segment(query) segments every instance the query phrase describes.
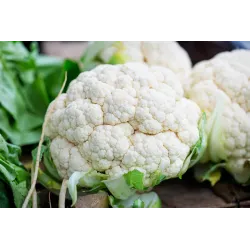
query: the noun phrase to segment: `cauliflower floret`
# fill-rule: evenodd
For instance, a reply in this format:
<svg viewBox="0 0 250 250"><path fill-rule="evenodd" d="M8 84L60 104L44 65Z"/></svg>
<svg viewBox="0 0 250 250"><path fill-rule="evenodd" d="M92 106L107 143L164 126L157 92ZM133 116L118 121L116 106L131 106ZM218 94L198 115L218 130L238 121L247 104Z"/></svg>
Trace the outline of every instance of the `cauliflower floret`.
<svg viewBox="0 0 250 250"><path fill-rule="evenodd" d="M184 143L180 141L180 140L174 132L163 132L165 133L160 133L155 137L159 140L160 140L168 152L168 156L170 160L169 164L167 164L162 159L162 163L159 168L163 171L164 174L170 178L173 177L177 176L181 169L188 153L190 149L190 147Z"/></svg>
<svg viewBox="0 0 250 250"><path fill-rule="evenodd" d="M119 124L123 122L126 122L134 118L135 112L135 108L137 104L137 99L134 97L130 95L125 91L121 89L117 89L113 91L110 95L106 96L103 107L104 114L104 123L107 124L112 125Z"/></svg>
<svg viewBox="0 0 250 250"><path fill-rule="evenodd" d="M59 175L63 178L65 178L65 176L70 176L76 171L81 171L86 172L91 169L91 168L87 161L81 155L78 148L73 144L64 138L58 136L54 139L52 141L50 147L51 156L57 168Z"/></svg>
<svg viewBox="0 0 250 250"><path fill-rule="evenodd" d="M101 172L106 170L111 167L113 161L121 161L129 148L131 144L129 138L124 134L128 131L124 127L118 126L102 125L103 126L98 126L95 130L90 136L87 142L80 146L80 151L85 158L90 162L92 162L92 167L97 170ZM131 126L128 123L127 126ZM133 131L131 127L131 132ZM122 130L125 129L125 132Z"/></svg>
<svg viewBox="0 0 250 250"><path fill-rule="evenodd" d="M128 172L136 169L144 174L144 186L150 187L154 173L158 171L169 178L176 177L180 171L192 147L199 139L198 123L201 116L201 112L198 106L193 102L184 98L181 83L171 70L160 67L149 66L143 63L128 63L120 65L101 65L89 72L82 73L71 83L67 92L59 100L49 118L46 134L52 141L50 148L52 158L62 178L69 178L74 171L85 172L91 169L109 176L108 178L117 178Z"/></svg>
<svg viewBox="0 0 250 250"><path fill-rule="evenodd" d="M145 62L150 65L156 65L163 66L170 69L175 73L184 84L191 71L192 64L188 54L177 42L170 41L166 42L146 41L148 42L140 41L124 41L122 42L116 42L111 46L106 48L101 52L99 56L104 63L109 63L112 57L118 53L122 54L123 61L128 62Z"/></svg>
<svg viewBox="0 0 250 250"><path fill-rule="evenodd" d="M138 99L138 103L135 114L135 122L137 126L133 127L144 133L152 134L156 134L164 130L163 125L166 120L166 116L174 111L176 104L175 95L167 95L160 91L154 89L146 88L142 88ZM173 92L170 87L170 93Z"/></svg>
<svg viewBox="0 0 250 250"><path fill-rule="evenodd" d="M151 65L158 65L166 67L170 69L177 74L180 78L182 80L183 80L190 75L191 69L192 64L188 54L177 42L142 42L142 50L146 62Z"/></svg>
<svg viewBox="0 0 250 250"><path fill-rule="evenodd" d="M190 88L187 94L190 98L198 104L201 109L206 112L210 120L214 119L210 133L210 141L208 149L208 156L207 160L217 161L226 160L226 169L235 176L237 181L242 182L250 178L250 168L248 171L244 168L245 164L250 158L250 118L249 114L250 110L250 51L239 50L239 51L228 52L219 54L210 60L201 62L194 67L192 75ZM213 116L217 104L223 107L216 116L215 119Z"/></svg>
<svg viewBox="0 0 250 250"><path fill-rule="evenodd" d="M242 71L245 74L249 75L250 71L249 69L250 67L250 51L248 50L240 49L229 52L223 52L216 55L216 56L214 57L219 59L224 60L238 68L238 70Z"/></svg>
<svg viewBox="0 0 250 250"><path fill-rule="evenodd" d="M78 143L83 142L87 140L89 135L93 132L93 127L103 124L103 114L102 110L100 106L96 104L92 104L88 99L78 99L70 103L63 109L56 110L55 114L51 118L49 125L52 131L58 131L54 135L59 135L66 138L73 143ZM50 137L54 137L51 133Z"/></svg>
<svg viewBox="0 0 250 250"><path fill-rule="evenodd" d="M141 42L137 41L133 41L127 42L129 41L126 41L122 42L117 42L111 46L103 50L100 54L100 58L106 63L108 63L114 54L121 48L128 59L129 61L134 62L143 62L144 60L143 54L141 52Z"/></svg>
<svg viewBox="0 0 250 250"><path fill-rule="evenodd" d="M226 168L232 175L237 182L241 183L245 183L249 181L250 162L249 159L241 158L240 158L233 158L235 159L231 159L227 164Z"/></svg>
<svg viewBox="0 0 250 250"><path fill-rule="evenodd" d="M194 68L192 76L192 86L205 80L212 80L214 84L230 98L232 102L238 103L246 112L250 112L250 87L249 76L242 72L238 70L238 68L224 60L216 58L209 61L201 62L197 64Z"/></svg>
<svg viewBox="0 0 250 250"><path fill-rule="evenodd" d="M138 132L131 136L132 145L124 156L122 161L122 165L126 168L137 167L143 166L143 167L149 174L154 173L160 166L160 162L164 162L166 169L170 164L170 160L168 156L168 151L164 147L161 141L154 136L148 135Z"/></svg>

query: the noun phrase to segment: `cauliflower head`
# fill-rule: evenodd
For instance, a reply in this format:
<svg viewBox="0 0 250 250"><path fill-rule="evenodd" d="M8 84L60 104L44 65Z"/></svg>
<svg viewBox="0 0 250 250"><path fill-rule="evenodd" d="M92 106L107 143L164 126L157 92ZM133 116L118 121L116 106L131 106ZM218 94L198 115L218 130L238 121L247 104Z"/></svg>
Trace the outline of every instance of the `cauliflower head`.
<svg viewBox="0 0 250 250"><path fill-rule="evenodd" d="M110 43L106 46L100 52L97 56L101 61L102 63L109 64L119 64L129 62L144 62L150 65L156 65L166 67L172 70L179 78L184 84L185 82L191 72L191 68L192 66L190 58L188 54L177 42L171 41L164 42L148 41L122 41Z"/></svg>
<svg viewBox="0 0 250 250"><path fill-rule="evenodd" d="M250 177L250 168L249 164L250 154L250 51L242 50L237 50L230 52L224 52L219 54L210 60L198 63L193 69L190 88L187 94L189 98L196 102L202 110L206 112L208 117L209 137L208 148L205 161L211 160L215 162L225 161L225 167L234 177L240 183L246 183Z"/></svg>
<svg viewBox="0 0 250 250"><path fill-rule="evenodd" d="M81 73L77 78L70 83L67 93L63 94L51 104L48 110L51 114L46 129L46 135L51 139L50 150L51 156L60 176L64 178L72 178L83 186L92 187L101 180L107 180L106 185L109 180L117 180L125 175L129 178L128 182L138 189L148 188L156 184L162 178L173 178L183 174L190 164L194 152L204 146L205 141L201 139L201 130L199 126L202 115L201 111L196 103L183 97L183 89L179 80L171 70L160 66L149 66L143 63L128 63L119 65L99 65L95 69ZM82 175L75 174L76 172L85 174L89 172L93 182L88 182L87 178L79 179ZM138 181L131 183L131 178L141 178L142 186L138 188Z"/></svg>

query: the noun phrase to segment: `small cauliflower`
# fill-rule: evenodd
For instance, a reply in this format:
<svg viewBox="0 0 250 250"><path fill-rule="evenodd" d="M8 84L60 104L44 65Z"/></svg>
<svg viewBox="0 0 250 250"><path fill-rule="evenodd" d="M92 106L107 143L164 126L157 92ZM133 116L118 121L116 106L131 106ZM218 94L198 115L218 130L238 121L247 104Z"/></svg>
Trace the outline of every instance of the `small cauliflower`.
<svg viewBox="0 0 250 250"><path fill-rule="evenodd" d="M242 50L236 50L231 52L224 52L219 54L210 60L198 63L193 69L190 88L187 94L189 98L198 104L202 111L206 112L209 119L208 124L209 138L208 147L204 161L211 161L218 163L225 160L225 167L233 176L238 183L246 183L250 178L250 169L249 165L250 155L250 51Z"/></svg>
<svg viewBox="0 0 250 250"><path fill-rule="evenodd" d="M158 66L149 66L143 63L127 63L119 65L100 65L92 70L81 73L76 79L72 81L66 93L59 96L51 111L52 103L48 110L51 114L46 129L46 135L51 139L50 148L51 156L59 174L62 179L69 179L69 190L75 203L76 199L76 185L88 188L96 188L100 183L104 183L111 193L118 199L125 199L132 195L131 189L143 191L157 184L164 179L174 178L180 176L201 157L206 145L206 140L203 136L204 120L200 109L196 103L183 97L183 89L180 82L176 76L170 69Z"/></svg>
<svg viewBox="0 0 250 250"><path fill-rule="evenodd" d="M120 64L128 62L144 62L150 65L156 65L166 67L172 70L179 78L184 84L189 75L191 71L192 64L188 54L177 42L169 41L165 42L147 41L122 41L118 42L109 42L105 44L101 50L98 42L90 43L90 45L87 49L87 53L96 45L99 50L95 56L95 59L99 59L101 63L108 64ZM87 61L83 60L83 64Z"/></svg>

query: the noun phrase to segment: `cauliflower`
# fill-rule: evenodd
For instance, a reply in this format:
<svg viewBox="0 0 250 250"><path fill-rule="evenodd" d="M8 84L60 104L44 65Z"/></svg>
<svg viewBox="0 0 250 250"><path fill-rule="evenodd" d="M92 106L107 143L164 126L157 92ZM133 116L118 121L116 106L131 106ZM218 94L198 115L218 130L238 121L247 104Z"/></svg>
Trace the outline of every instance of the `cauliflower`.
<svg viewBox="0 0 250 250"><path fill-rule="evenodd" d="M158 66L149 66L143 63L128 63L117 65L100 65L92 70L81 73L76 79L72 81L66 93L61 95L51 110L52 103L48 110L51 114L46 129L46 135L51 139L50 148L51 156L61 178L69 180L69 190L75 202L76 198L76 185L89 188L94 188L102 182L117 199L125 199L131 195L131 189L144 190L157 184L164 179L174 178L180 176L201 157L206 145L204 134L204 116L196 103L183 97L183 89L180 82L176 76L170 69Z"/></svg>
<svg viewBox="0 0 250 250"><path fill-rule="evenodd" d="M155 65L167 67L177 74L177 75L184 84L191 71L192 64L188 54L177 42L170 41L166 42L132 41L125 41L123 42L109 42L103 49L98 52L96 56L102 63L115 64L119 64L129 62L144 62L150 65ZM94 42L98 44L100 42ZM91 45L95 45L92 42Z"/></svg>
<svg viewBox="0 0 250 250"><path fill-rule="evenodd" d="M193 70L190 88L187 94L189 98L196 102L202 110L206 112L208 117L209 143L206 154L205 162L210 160L217 163L225 160L225 167L233 176L238 183L246 183L250 177L250 169L249 165L250 155L250 51L242 50L237 50L232 52L224 52L219 54L210 60L201 62L196 65Z"/></svg>
<svg viewBox="0 0 250 250"><path fill-rule="evenodd" d="M226 61L230 63L230 64L234 64L237 67L238 64L238 67L243 69L246 68L246 69L250 67L250 50L238 49L239 50L234 50L230 52L222 52L216 55L215 58L218 58Z"/></svg>

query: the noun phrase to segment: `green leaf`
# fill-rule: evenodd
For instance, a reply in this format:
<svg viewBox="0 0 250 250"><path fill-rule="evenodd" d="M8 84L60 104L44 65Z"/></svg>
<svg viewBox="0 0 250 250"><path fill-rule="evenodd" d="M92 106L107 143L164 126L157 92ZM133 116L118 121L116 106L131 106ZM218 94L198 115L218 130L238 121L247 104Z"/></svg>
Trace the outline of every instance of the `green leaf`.
<svg viewBox="0 0 250 250"><path fill-rule="evenodd" d="M12 195L9 191L6 184L1 180L1 177L0 179L0 208L8 208L12 207L11 200Z"/></svg>
<svg viewBox="0 0 250 250"><path fill-rule="evenodd" d="M10 124L9 119L9 117L7 111L2 107L0 107L0 132L1 132L8 138L10 138L11 137L13 133L13 129Z"/></svg>
<svg viewBox="0 0 250 250"><path fill-rule="evenodd" d="M32 83L27 85L22 88L22 92L26 102L26 106L29 111L36 114L37 116L41 116L41 117L45 115L47 108L50 102L47 92L45 84L43 80L43 79L38 76L36 76ZM28 119L27 122L28 124Z"/></svg>
<svg viewBox="0 0 250 250"><path fill-rule="evenodd" d="M27 56L28 55L28 51L24 45L20 42L9 42L1 41L0 44L0 51L1 51L5 54L9 61L10 60L17 60L17 58L21 58L20 59Z"/></svg>
<svg viewBox="0 0 250 250"><path fill-rule="evenodd" d="M12 142L13 143L20 146L25 145L33 144L38 142L40 138L41 134L41 128L36 128L38 129L27 131L23 131L13 130L12 135L11 134L10 138Z"/></svg>
<svg viewBox="0 0 250 250"><path fill-rule="evenodd" d="M66 90L70 82L78 76L80 72L80 69L78 63L74 61L68 59L66 60L59 58L48 56L43 55L39 55L36 62L37 62L37 68L39 73L42 77L44 79L44 83L46 87L47 92L49 96L50 100L52 100L56 97L60 90L65 76L65 72L67 72L67 81L65 89Z"/></svg>
<svg viewBox="0 0 250 250"><path fill-rule="evenodd" d="M162 181L164 181L167 177L160 172L161 171L158 171L154 172L151 176L152 183L152 187L159 185Z"/></svg>
<svg viewBox="0 0 250 250"><path fill-rule="evenodd" d="M56 181L61 182L62 178L59 175L55 165L54 164L52 158L50 154L50 140L47 138L46 137L44 144L46 145L42 145L40 155L40 160L41 162L43 157L43 161L45 168L45 173L49 175L56 180ZM32 154L33 164L35 164L37 157L37 153L38 147L33 150L32 149Z"/></svg>
<svg viewBox="0 0 250 250"><path fill-rule="evenodd" d="M77 172L73 173L69 179L68 184L68 190L72 200L72 205L73 207L76 203L77 199L77 184L78 186L80 179L86 174L81 172L80 172Z"/></svg>
<svg viewBox="0 0 250 250"><path fill-rule="evenodd" d="M39 132L42 130L38 128L42 126L44 119L44 117L43 116L39 116L36 114L31 113L29 112L25 112L19 119L17 125L20 133L24 131L29 131L39 129Z"/></svg>
<svg viewBox="0 0 250 250"><path fill-rule="evenodd" d="M125 200L135 193L136 190L140 191L144 191L148 189L148 188L144 186L144 174L141 172L137 170L132 170L134 171L131 171L119 178L113 179L108 180L104 181L105 184L108 189L115 198L121 200ZM152 186L158 185L159 183L165 179L166 179L166 176L161 174L160 171L156 171L151 177L152 182Z"/></svg>
<svg viewBox="0 0 250 250"><path fill-rule="evenodd" d="M101 52L102 51L106 48L110 46L116 42L95 41L97 42L90 42L88 46L84 53L85 54L81 57L81 61L83 65L83 70L90 69L91 69L90 65L95 65L92 63L98 61L98 56Z"/></svg>
<svg viewBox="0 0 250 250"><path fill-rule="evenodd" d="M14 200L14 202L17 208L21 208L24 201L27 195L29 190L28 191L27 183L28 182L24 181L19 183L17 182L13 182L11 183L11 187L13 192Z"/></svg>
<svg viewBox="0 0 250 250"><path fill-rule="evenodd" d="M27 170L23 167L18 158L20 152L20 148L14 145L7 143L4 139L0 133L0 179L5 182L5 184L11 188L14 201L16 207L21 207L24 200L28 192L30 184L30 175Z"/></svg>
<svg viewBox="0 0 250 250"><path fill-rule="evenodd" d="M126 63L130 59L125 53L125 47L123 43L121 42L114 42L116 43L112 45L117 48L117 51L113 54L109 60L108 64L122 64Z"/></svg>
<svg viewBox="0 0 250 250"><path fill-rule="evenodd" d="M14 118L15 120L19 120L18 119L21 114L25 112L25 104L21 94L20 93L18 87L13 78L12 73L3 66L3 61L2 63L0 59L0 102L1 106L5 108ZM1 56L0 54L0 58L1 60Z"/></svg>
<svg viewBox="0 0 250 250"><path fill-rule="evenodd" d="M25 180L28 184L30 180L30 173L22 166L15 166L15 169L16 179L18 183L25 182Z"/></svg>
<svg viewBox="0 0 250 250"><path fill-rule="evenodd" d="M2 42L1 46L0 44L0 49L5 60L7 66L13 73L16 79L16 81L18 77L22 81L24 85L29 84L31 84L35 79L35 59L38 53L38 48L37 43L33 42L31 47L32 51L30 53L21 42Z"/></svg>
<svg viewBox="0 0 250 250"><path fill-rule="evenodd" d="M140 206L139 200L143 202L144 203L140 203L146 208L161 208L161 201L158 195L154 192L150 192L148 193L140 194L138 199L134 201L133 207L138 207L139 204Z"/></svg>
<svg viewBox="0 0 250 250"><path fill-rule="evenodd" d="M89 172L85 172L85 173L79 181L79 186L87 188L91 188L95 187L99 185L101 181L106 180L108 176L106 174L98 173L98 172L94 170L90 170Z"/></svg>
<svg viewBox="0 0 250 250"><path fill-rule="evenodd" d="M8 150L8 144L2 136L0 133L0 154L4 157L8 157L9 148Z"/></svg>
<svg viewBox="0 0 250 250"><path fill-rule="evenodd" d="M59 194L61 186L61 183L60 183L55 180L50 176L40 169L39 168L38 177L38 182L42 185L47 189L56 194Z"/></svg>
<svg viewBox="0 0 250 250"><path fill-rule="evenodd" d="M94 170L90 170L89 172L74 172L70 177L68 183L68 187L69 193L72 199L72 206L75 205L75 204L77 200L77 187L78 185L85 188L94 188L98 187L99 190L99 186L103 180L107 179L107 175L99 173L98 172Z"/></svg>
<svg viewBox="0 0 250 250"><path fill-rule="evenodd" d="M21 207L28 192L28 189L30 185L30 176L28 172L23 168L16 166L10 162L4 161L0 159L0 175L1 173L6 184L7 184L11 187L14 199L15 206L17 207Z"/></svg>
<svg viewBox="0 0 250 250"><path fill-rule="evenodd" d="M36 62L37 64L37 69L39 74L42 78L44 82L45 87L50 100L53 100L57 95L61 87L62 82L62 78L64 74L63 69L64 60L59 58L52 57L44 55L39 55Z"/></svg>
<svg viewBox="0 0 250 250"><path fill-rule="evenodd" d="M66 71L68 76L67 87L71 80L75 79L79 75L80 71L78 63L71 60L67 60L39 54L37 43L32 43L30 51L26 49L22 42L0 42L0 131L4 137L8 139L13 143L17 145L25 145L37 143L40 137L41 129L45 113L49 104L57 95L61 87Z"/></svg>
<svg viewBox="0 0 250 250"><path fill-rule="evenodd" d="M21 148L17 146L6 142L4 138L3 138L1 134L0 135L0 157L1 157L6 160L8 160L12 163L17 165L21 165L21 162L19 161L19 157L21 154Z"/></svg>
<svg viewBox="0 0 250 250"><path fill-rule="evenodd" d="M71 81L75 79L81 72L80 67L78 63L78 62L68 59L67 58L64 62L63 67L63 72L61 84L62 86L62 83L65 77L65 72L67 72L67 84L65 89L67 89L67 87ZM58 91L56 95L57 95L59 91ZM61 86L60 87L61 89Z"/></svg>
<svg viewBox="0 0 250 250"><path fill-rule="evenodd" d="M52 177L53 178L58 181L61 181L61 177L60 177L56 168L55 164L54 164L50 154L49 146L46 148L45 149L43 157L43 162L47 171Z"/></svg>
<svg viewBox="0 0 250 250"><path fill-rule="evenodd" d="M199 124L199 139L195 145L194 145L189 154L185 160L182 168L179 174L180 179L182 175L190 168L200 161L205 153L207 146L207 142L206 123L206 115L207 114L203 113L200 119Z"/></svg>
<svg viewBox="0 0 250 250"><path fill-rule="evenodd" d="M224 97L225 96L222 96L218 95L216 106L208 122L209 122L209 128L208 147L209 159L214 162L219 162L223 160L227 160L227 156L226 152L224 148L225 134L222 130L222 126L221 125L223 122L223 118L222 114L226 105L226 101Z"/></svg>
<svg viewBox="0 0 250 250"><path fill-rule="evenodd" d="M133 204L132 208L145 208L145 203L139 198L137 199L133 202Z"/></svg>
<svg viewBox="0 0 250 250"><path fill-rule="evenodd" d="M9 181L7 182L11 182L15 180L16 176L15 169L14 170L14 165L10 162L6 161L2 159L0 159L0 172L3 176L4 180Z"/></svg>
<svg viewBox="0 0 250 250"><path fill-rule="evenodd" d="M114 65L118 64L122 64L126 63L129 59L122 53L124 52L118 52L114 54L110 59L108 63L108 64L112 64Z"/></svg>
<svg viewBox="0 0 250 250"><path fill-rule="evenodd" d="M194 175L195 179L199 182L209 181L212 187L213 186L221 179L221 171L220 169L225 167L226 164L224 163L220 163L218 164L202 164L195 166L194 171Z"/></svg>
<svg viewBox="0 0 250 250"><path fill-rule="evenodd" d="M114 208L160 208L161 206L161 201L157 194L154 192L148 192L150 193L138 194L137 193L129 197L128 199L124 200L120 200L116 199L112 196L109 196L110 205Z"/></svg>
<svg viewBox="0 0 250 250"><path fill-rule="evenodd" d="M37 157L38 147L34 149L31 154L32 154L33 163L35 164L35 163L37 159ZM47 148L47 146L43 145L41 146L39 162L41 161L44 153Z"/></svg>
<svg viewBox="0 0 250 250"><path fill-rule="evenodd" d="M107 188L114 197L118 199L125 200L129 198L129 197L135 193L135 190L130 187L127 182L123 175L122 177L114 179L110 179L110 180L103 181Z"/></svg>
<svg viewBox="0 0 250 250"><path fill-rule="evenodd" d="M25 120L23 121L25 122L23 130L25 127L25 123L28 130L24 130L23 131L18 129L14 126L11 125L8 118L9 118L7 112L2 108L0 108L0 130L6 139L8 138L13 144L18 145L32 144L37 142L40 138L41 132L41 127L37 128L38 129L29 130L29 125ZM27 118L28 119L29 119L29 115L28 117L26 112L21 120L22 120ZM34 124L32 120L30 120L30 125Z"/></svg>
<svg viewBox="0 0 250 250"><path fill-rule="evenodd" d="M132 170L134 171L131 171L124 175L124 177L126 181L129 186L136 189L137 190L142 190L140 191L144 190L144 182L143 184L144 175L143 173L137 170Z"/></svg>

